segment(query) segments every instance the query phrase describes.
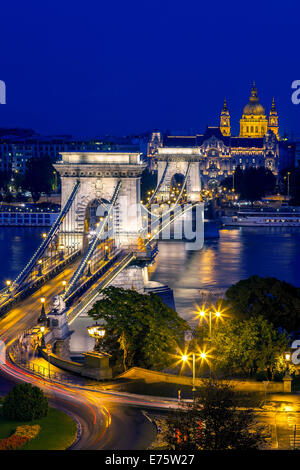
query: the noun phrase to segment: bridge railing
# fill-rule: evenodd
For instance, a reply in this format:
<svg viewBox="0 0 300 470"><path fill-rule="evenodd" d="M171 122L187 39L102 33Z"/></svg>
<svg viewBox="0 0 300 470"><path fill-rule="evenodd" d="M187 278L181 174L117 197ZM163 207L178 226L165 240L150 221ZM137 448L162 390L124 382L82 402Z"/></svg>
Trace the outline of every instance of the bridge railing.
<svg viewBox="0 0 300 470"><path fill-rule="evenodd" d="M111 269L107 270L101 281L101 278L98 284L92 289L87 292L86 296L83 297L74 308L70 309L68 313L68 320L71 324L82 312L84 310L96 300L100 292L108 286L115 278L121 272L135 259L134 253L127 253L121 252L119 258L112 263Z"/></svg>
<svg viewBox="0 0 300 470"><path fill-rule="evenodd" d="M150 199L146 206L147 207L149 207L153 202L156 196L157 192L158 192L165 177L169 164L170 163L166 162L166 166L165 167L161 178L157 185L157 186L154 193L153 194Z"/></svg>
<svg viewBox="0 0 300 470"><path fill-rule="evenodd" d="M51 228L46 238L34 253L29 261L13 282L11 288L7 291L13 290L13 291L17 290L28 276L32 270L36 265L39 259L40 259L52 240L59 228L70 208L74 200L80 185L79 179L75 185L65 205L54 223Z"/></svg>
<svg viewBox="0 0 300 470"><path fill-rule="evenodd" d="M121 187L121 181L119 181L116 187L112 198L110 202L109 210L108 210L107 214L98 230L96 235L94 239L90 245L88 249L76 271L69 282L63 295L64 298L67 298L68 294L71 294L74 289L76 288L76 284L81 276L86 267L88 262L92 256L97 245L101 239L103 235L105 227L108 221L109 221L110 215L116 203Z"/></svg>

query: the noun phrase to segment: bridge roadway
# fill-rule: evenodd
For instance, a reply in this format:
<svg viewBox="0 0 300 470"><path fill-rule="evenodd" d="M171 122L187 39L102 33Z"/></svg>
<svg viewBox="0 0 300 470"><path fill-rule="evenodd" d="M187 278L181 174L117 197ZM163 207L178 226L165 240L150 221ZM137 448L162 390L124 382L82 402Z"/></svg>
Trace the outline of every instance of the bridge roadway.
<svg viewBox="0 0 300 470"><path fill-rule="evenodd" d="M115 392L102 392L96 389L73 385L69 386L53 382L36 376L26 370L22 369L11 363L2 351L0 358L0 370L4 377L14 382L30 382L44 389L52 405L71 414L79 424L82 432L78 441L74 444L73 449L129 449L144 449L150 444L154 437L155 432L154 427L146 418L142 412L143 409L167 409L171 407L177 407L177 401L139 396ZM0 319L0 338L8 348L23 331L36 325L41 309L40 297L44 296L49 303L53 295L58 294L62 289L62 281L70 279L79 262L77 260L54 278L50 280L30 297L21 302Z"/></svg>

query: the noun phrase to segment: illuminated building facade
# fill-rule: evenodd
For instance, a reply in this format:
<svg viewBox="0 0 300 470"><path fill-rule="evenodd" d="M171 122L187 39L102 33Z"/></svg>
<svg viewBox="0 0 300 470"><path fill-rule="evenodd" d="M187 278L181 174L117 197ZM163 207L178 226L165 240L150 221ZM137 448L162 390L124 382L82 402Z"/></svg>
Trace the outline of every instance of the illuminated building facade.
<svg viewBox="0 0 300 470"><path fill-rule="evenodd" d="M150 168L158 171L160 161L168 161L177 160L198 162L198 169L203 185L215 184L233 173L239 165L241 169L264 167L269 169L276 175L278 174L280 149L279 140L278 114L273 100L268 119L264 108L260 103L255 82L252 87L249 101L244 108L240 122L240 131L239 136L231 136L230 115L226 99L221 112L219 127L207 127L206 133L189 136L177 136L163 135L158 131L153 132L148 145L148 153Z"/></svg>

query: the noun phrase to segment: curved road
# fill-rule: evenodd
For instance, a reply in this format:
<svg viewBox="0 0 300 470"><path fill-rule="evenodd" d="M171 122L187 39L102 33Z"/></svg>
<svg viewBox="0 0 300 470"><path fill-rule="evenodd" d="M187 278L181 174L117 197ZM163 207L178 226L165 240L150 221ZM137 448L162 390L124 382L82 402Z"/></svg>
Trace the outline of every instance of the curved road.
<svg viewBox="0 0 300 470"><path fill-rule="evenodd" d="M11 363L7 358L5 352L5 347L9 346L23 331L36 325L41 307L40 298L45 296L46 302L50 302L53 296L61 291L62 281L70 278L73 272L72 266L67 268L53 279L49 281L30 297L23 301L1 318L0 323L0 365L1 373L10 380L16 382L31 382L44 390L52 405L71 414L80 426L81 430L80 438L71 448L76 449L113 449L118 450L145 449L153 440L155 432L154 427L139 409L130 407L146 408L156 404L151 400L135 399L129 395L114 393L104 393L81 387L72 387L52 382L35 376Z"/></svg>

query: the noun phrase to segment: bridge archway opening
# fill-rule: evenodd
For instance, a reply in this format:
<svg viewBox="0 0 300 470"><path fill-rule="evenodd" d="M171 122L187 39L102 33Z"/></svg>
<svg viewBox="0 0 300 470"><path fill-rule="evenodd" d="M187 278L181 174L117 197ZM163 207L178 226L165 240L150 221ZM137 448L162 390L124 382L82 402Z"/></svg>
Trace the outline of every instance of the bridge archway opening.
<svg viewBox="0 0 300 470"><path fill-rule="evenodd" d="M185 177L182 173L176 173L172 176L171 180L170 189L170 200L172 201L176 201L179 196L183 186ZM183 202L186 198L186 191L185 189L179 202Z"/></svg>
<svg viewBox="0 0 300 470"><path fill-rule="evenodd" d="M101 198L97 198L91 200L87 205L85 211L84 229L83 240L83 249L85 252L89 244L96 234L97 227L102 223L102 220L107 216L109 208L109 202L105 199ZM104 230L105 231L109 230L108 229L107 223Z"/></svg>

